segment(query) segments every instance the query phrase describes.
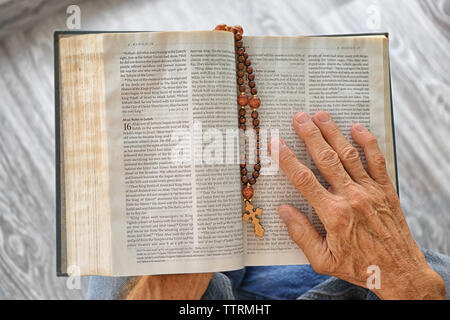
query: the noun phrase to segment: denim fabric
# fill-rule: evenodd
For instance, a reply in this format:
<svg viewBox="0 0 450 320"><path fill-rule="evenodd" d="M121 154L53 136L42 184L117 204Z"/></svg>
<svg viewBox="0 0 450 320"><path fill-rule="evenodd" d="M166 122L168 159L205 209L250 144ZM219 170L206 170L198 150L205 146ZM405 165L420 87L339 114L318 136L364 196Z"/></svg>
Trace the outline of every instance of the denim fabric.
<svg viewBox="0 0 450 320"><path fill-rule="evenodd" d="M357 286L336 278L320 275L314 272L308 264L299 266L285 266L251 267L224 273L216 273L210 283L202 299L277 299L328 300L363 299L370 300L379 298L367 289ZM119 299L126 284L132 277L104 277L94 276L90 278L87 299ZM448 299L450 299L450 257L427 250L423 250L426 259L429 264L444 280Z"/></svg>
<svg viewBox="0 0 450 320"><path fill-rule="evenodd" d="M236 271L224 272L230 278L234 295L238 299L254 299L258 300L271 299L286 299L290 300L295 299L312 288L329 278L329 276L321 275L314 272L310 265L292 265L288 266L272 266L248 267Z"/></svg>

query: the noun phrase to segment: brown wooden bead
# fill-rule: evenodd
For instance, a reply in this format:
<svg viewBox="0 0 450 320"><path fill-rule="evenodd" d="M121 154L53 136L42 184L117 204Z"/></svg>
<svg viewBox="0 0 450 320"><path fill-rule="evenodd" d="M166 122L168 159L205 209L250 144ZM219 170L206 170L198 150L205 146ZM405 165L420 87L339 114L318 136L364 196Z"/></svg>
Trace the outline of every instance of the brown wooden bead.
<svg viewBox="0 0 450 320"><path fill-rule="evenodd" d="M239 129L240 127L240 129L245 131L246 129L246 125L244 124L240 124Z"/></svg>
<svg viewBox="0 0 450 320"><path fill-rule="evenodd" d="M243 85L244 83L244 79L242 78L237 78L237 82L239 85Z"/></svg>
<svg viewBox="0 0 450 320"><path fill-rule="evenodd" d="M246 91L246 87L243 85L239 85L239 91L241 92L245 92Z"/></svg>
<svg viewBox="0 0 450 320"><path fill-rule="evenodd" d="M246 164L244 163L240 163L240 167L243 168L247 167L246 166Z"/></svg>
<svg viewBox="0 0 450 320"><path fill-rule="evenodd" d="M249 81L248 84L250 88L254 88L255 86L255 82L253 81Z"/></svg>
<svg viewBox="0 0 450 320"><path fill-rule="evenodd" d="M233 27L229 26L227 26L227 31L229 31L233 33L234 34L235 34L239 31Z"/></svg>
<svg viewBox="0 0 450 320"><path fill-rule="evenodd" d="M245 67L246 66L242 63L238 63L237 67L239 70L243 70Z"/></svg>
<svg viewBox="0 0 450 320"><path fill-rule="evenodd" d="M259 127L255 127L254 129L257 134L260 132L260 128Z"/></svg>
<svg viewBox="0 0 450 320"><path fill-rule="evenodd" d="M258 112L256 111L252 111L251 116L253 119L259 118L258 117Z"/></svg>
<svg viewBox="0 0 450 320"><path fill-rule="evenodd" d="M249 102L248 96L244 94L242 95L243 94L239 95L237 101L240 106L246 106Z"/></svg>
<svg viewBox="0 0 450 320"><path fill-rule="evenodd" d="M253 72L253 68L251 67L247 67L246 70L248 74L251 74Z"/></svg>
<svg viewBox="0 0 450 320"><path fill-rule="evenodd" d="M247 184L249 180L248 176L244 175L246 176L242 176L241 179L241 181L246 184Z"/></svg>
<svg viewBox="0 0 450 320"><path fill-rule="evenodd" d="M258 97L254 96L250 99L249 103L251 107L251 108L255 109L259 108L259 107L261 103L260 99Z"/></svg>
<svg viewBox="0 0 450 320"><path fill-rule="evenodd" d="M247 200L253 199L252 198L254 194L254 191L252 187L251 186L247 186L243 188L242 193L243 197Z"/></svg>
<svg viewBox="0 0 450 320"><path fill-rule="evenodd" d="M245 54L245 48L241 47L242 48L237 49L236 53L239 55L244 55L244 58L245 56L244 52Z"/></svg>
<svg viewBox="0 0 450 320"><path fill-rule="evenodd" d="M254 119L253 122L253 126L257 127L259 125L260 121L258 119Z"/></svg>
<svg viewBox="0 0 450 320"><path fill-rule="evenodd" d="M216 26L215 29L216 30L221 31L225 31L226 29L226 24L220 24Z"/></svg>
<svg viewBox="0 0 450 320"><path fill-rule="evenodd" d="M248 53L243 53L244 58L247 59L248 57ZM244 50L245 52L245 47Z"/></svg>
<svg viewBox="0 0 450 320"><path fill-rule="evenodd" d="M242 168L241 171L241 175L244 175L242 176L247 175L247 173L248 173L246 168Z"/></svg>
<svg viewBox="0 0 450 320"><path fill-rule="evenodd" d="M242 47L243 43L243 41L241 40L239 40L235 42L235 46L238 47Z"/></svg>
<svg viewBox="0 0 450 320"><path fill-rule="evenodd" d="M249 183L252 185L256 183L256 179L252 177L249 179Z"/></svg>
<svg viewBox="0 0 450 320"><path fill-rule="evenodd" d="M242 56L238 56L238 62L243 63L245 62L245 58L241 55Z"/></svg>
<svg viewBox="0 0 450 320"><path fill-rule="evenodd" d="M242 35L244 31L243 30L242 26L238 25L235 25L234 28Z"/></svg>
<svg viewBox="0 0 450 320"><path fill-rule="evenodd" d="M237 76L241 78L244 77L245 74L243 70L239 70L238 72L237 70Z"/></svg>
<svg viewBox="0 0 450 320"><path fill-rule="evenodd" d="M256 171L260 171L261 167L262 166L258 163L257 162L254 166L254 168Z"/></svg>
<svg viewBox="0 0 450 320"><path fill-rule="evenodd" d="M253 74L249 74L248 76L248 80L254 81L253 80L255 79L255 75Z"/></svg>
<svg viewBox="0 0 450 320"><path fill-rule="evenodd" d="M236 33L235 36L235 40L238 41L242 39L242 34L240 33Z"/></svg>
<svg viewBox="0 0 450 320"><path fill-rule="evenodd" d="M255 155L260 156L260 150L257 149L255 152Z"/></svg>
<svg viewBox="0 0 450 320"><path fill-rule="evenodd" d="M247 111L243 108L240 108L239 111L239 115L241 116L245 116L246 112Z"/></svg>
<svg viewBox="0 0 450 320"><path fill-rule="evenodd" d="M250 66L251 64L251 60L247 59L246 59L244 63L246 66Z"/></svg>
<svg viewBox="0 0 450 320"><path fill-rule="evenodd" d="M239 123L241 124L245 124L246 122L246 118L241 116L239 119Z"/></svg>
<svg viewBox="0 0 450 320"><path fill-rule="evenodd" d="M258 171L254 171L252 174L252 175L255 179L259 177L259 172Z"/></svg>
<svg viewBox="0 0 450 320"><path fill-rule="evenodd" d="M258 91L257 90L256 88L251 88L250 92L252 95L256 95Z"/></svg>
<svg viewBox="0 0 450 320"><path fill-rule="evenodd" d="M256 144L256 148L259 149L260 149L261 145L258 141Z"/></svg>

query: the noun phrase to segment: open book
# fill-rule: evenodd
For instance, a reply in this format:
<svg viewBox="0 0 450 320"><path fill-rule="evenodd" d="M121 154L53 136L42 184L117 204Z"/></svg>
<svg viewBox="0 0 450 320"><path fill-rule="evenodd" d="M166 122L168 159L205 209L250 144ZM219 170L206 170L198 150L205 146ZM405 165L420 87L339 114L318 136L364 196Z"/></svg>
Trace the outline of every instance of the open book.
<svg viewBox="0 0 450 320"><path fill-rule="evenodd" d="M299 158L320 176L303 144L292 128L292 116L300 110L311 114L322 109L328 111L349 139L351 124L361 122L377 136L386 157L390 177L396 182L395 150L392 118L387 34L302 37L262 37L244 36L244 44L254 67L261 106L258 110L261 123L262 172L255 187L254 203L265 210L260 221L266 231L263 238L255 237L252 224L242 222L242 202L237 136L238 116L234 38L231 32L200 31L196 32L153 32L119 33L55 32L57 226L58 274L105 275L140 275L223 271L241 268L245 266L303 264L309 263L301 250L292 242L276 211L278 204L289 203L303 210L320 232L324 232L322 225L309 204L272 162L265 146L270 136L280 135L293 149Z"/></svg>

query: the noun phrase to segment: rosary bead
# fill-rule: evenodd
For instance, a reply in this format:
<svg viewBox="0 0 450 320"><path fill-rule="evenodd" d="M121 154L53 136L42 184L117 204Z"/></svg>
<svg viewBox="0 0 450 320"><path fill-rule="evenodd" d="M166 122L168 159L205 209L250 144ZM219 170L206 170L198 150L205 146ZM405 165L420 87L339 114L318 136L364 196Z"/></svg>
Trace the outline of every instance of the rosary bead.
<svg viewBox="0 0 450 320"><path fill-rule="evenodd" d="M255 178L255 179L259 177L259 172L258 171L254 171L252 174L253 178Z"/></svg>
<svg viewBox="0 0 450 320"><path fill-rule="evenodd" d="M250 66L251 64L251 60L247 59L246 59L244 63L245 63L246 66Z"/></svg>
<svg viewBox="0 0 450 320"><path fill-rule="evenodd" d="M253 199L252 198L254 194L254 191L252 187L251 186L247 186L243 188L242 193L243 197L247 200ZM251 177L250 181L252 179Z"/></svg>
<svg viewBox="0 0 450 320"><path fill-rule="evenodd" d="M241 106L246 106L249 102L248 96L244 94L242 95L243 94L239 95L238 100L238 104Z"/></svg>
<svg viewBox="0 0 450 320"><path fill-rule="evenodd" d="M215 29L215 30L224 31L226 30L226 24L220 24L216 26Z"/></svg>
<svg viewBox="0 0 450 320"><path fill-rule="evenodd" d="M239 25L235 25L234 28L242 35L243 34L243 30L242 26Z"/></svg>
<svg viewBox="0 0 450 320"><path fill-rule="evenodd" d="M245 67L246 66L242 63L239 63L237 66L239 70L243 70Z"/></svg>
<svg viewBox="0 0 450 320"><path fill-rule="evenodd" d="M241 171L241 175L245 176L246 174L247 176L247 172L248 173L246 168L242 168Z"/></svg>
<svg viewBox="0 0 450 320"><path fill-rule="evenodd" d="M253 111L251 114L251 117L254 119L258 118L258 112L257 111Z"/></svg>
<svg viewBox="0 0 450 320"><path fill-rule="evenodd" d="M248 176L244 175L246 176L242 176L241 179L241 181L246 184L247 182L248 184L249 178L248 180Z"/></svg>
<svg viewBox="0 0 450 320"><path fill-rule="evenodd" d="M250 92L252 95L256 95L258 91L257 90L256 88L251 88Z"/></svg>
<svg viewBox="0 0 450 320"><path fill-rule="evenodd" d="M241 124L245 124L246 122L246 118L242 116L239 118L239 123Z"/></svg>
<svg viewBox="0 0 450 320"><path fill-rule="evenodd" d="M250 88L254 88L255 86L255 82L253 81L249 81L248 84Z"/></svg>
<svg viewBox="0 0 450 320"><path fill-rule="evenodd" d="M245 86L243 85L239 85L239 91L242 93L244 93L246 90Z"/></svg>
<svg viewBox="0 0 450 320"><path fill-rule="evenodd" d="M240 163L240 167L243 168L247 167L246 166L246 164L244 163Z"/></svg>
<svg viewBox="0 0 450 320"><path fill-rule="evenodd" d="M260 171L261 167L262 166L258 163L254 165L254 168L256 171Z"/></svg>
<svg viewBox="0 0 450 320"><path fill-rule="evenodd" d="M255 152L256 155L259 156L260 156L260 151L258 148Z"/></svg>
<svg viewBox="0 0 450 320"><path fill-rule="evenodd" d="M243 43L243 41L241 40L239 40L235 42L235 46L239 48L242 47Z"/></svg>
<svg viewBox="0 0 450 320"><path fill-rule="evenodd" d="M251 74L253 72L253 68L251 67L247 67L246 70L248 74Z"/></svg>
<svg viewBox="0 0 450 320"><path fill-rule="evenodd" d="M234 34L235 34L239 31L233 27L229 26L227 26L227 31L229 31L233 33Z"/></svg>
<svg viewBox="0 0 450 320"><path fill-rule="evenodd" d="M239 129L240 127L240 129L245 131L246 129L246 125L244 124L240 124Z"/></svg>
<svg viewBox="0 0 450 320"><path fill-rule="evenodd" d="M253 126L257 127L259 125L260 121L258 119L254 119L253 122Z"/></svg>
<svg viewBox="0 0 450 320"><path fill-rule="evenodd" d="M244 83L244 79L242 78L237 78L237 82L239 85L243 85Z"/></svg>
<svg viewBox="0 0 450 320"><path fill-rule="evenodd" d="M239 70L238 72L237 70L237 76L241 78L244 77L245 74L243 70Z"/></svg>
<svg viewBox="0 0 450 320"><path fill-rule="evenodd" d="M256 183L256 179L252 177L249 179L249 183L252 185Z"/></svg>
<svg viewBox="0 0 450 320"><path fill-rule="evenodd" d="M235 40L238 41L242 39L242 34L240 33L236 33L235 36Z"/></svg>
<svg viewBox="0 0 450 320"><path fill-rule="evenodd" d="M247 59L248 57L248 53L243 53L244 58ZM244 50L245 52L245 47Z"/></svg>
<svg viewBox="0 0 450 320"><path fill-rule="evenodd" d="M259 108L261 102L259 98L255 96L253 96L250 100L249 102L251 107L251 108L255 109Z"/></svg>
<svg viewBox="0 0 450 320"><path fill-rule="evenodd" d="M244 54L245 52L245 48L241 47L242 48L237 49L237 51L236 51L238 55L244 55L244 56L245 59L245 54Z"/></svg>
<svg viewBox="0 0 450 320"><path fill-rule="evenodd" d="M245 58L242 56L238 56L238 62L243 63L245 62Z"/></svg>
<svg viewBox="0 0 450 320"><path fill-rule="evenodd" d="M246 112L246 110L242 108L240 108L239 113L240 116L245 116Z"/></svg>
<svg viewBox="0 0 450 320"><path fill-rule="evenodd" d="M259 134L260 130L260 128L259 127L255 127L254 129L257 134Z"/></svg>

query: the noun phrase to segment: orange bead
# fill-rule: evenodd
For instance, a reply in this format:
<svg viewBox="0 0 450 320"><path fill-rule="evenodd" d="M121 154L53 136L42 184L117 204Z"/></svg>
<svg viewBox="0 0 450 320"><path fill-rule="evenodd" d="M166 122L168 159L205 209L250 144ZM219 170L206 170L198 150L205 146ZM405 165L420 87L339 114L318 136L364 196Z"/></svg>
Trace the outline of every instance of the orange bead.
<svg viewBox="0 0 450 320"><path fill-rule="evenodd" d="M252 97L249 102L251 108L255 109L259 108L259 107L261 103L260 99L257 97Z"/></svg>
<svg viewBox="0 0 450 320"><path fill-rule="evenodd" d="M243 28L239 25L235 25L234 28L238 30L241 35L243 34Z"/></svg>
<svg viewBox="0 0 450 320"><path fill-rule="evenodd" d="M241 106L245 106L247 105L249 101L248 96L244 94L245 95L239 95L238 100L238 104Z"/></svg>
<svg viewBox="0 0 450 320"><path fill-rule="evenodd" d="M225 31L227 26L225 25L227 24L220 24L216 26L215 29L215 30L224 31Z"/></svg>
<svg viewBox="0 0 450 320"><path fill-rule="evenodd" d="M252 187L251 186L247 186L245 187L244 187L242 191L242 196L243 194L244 199L248 200L252 199L253 195L254 195L254 191Z"/></svg>

